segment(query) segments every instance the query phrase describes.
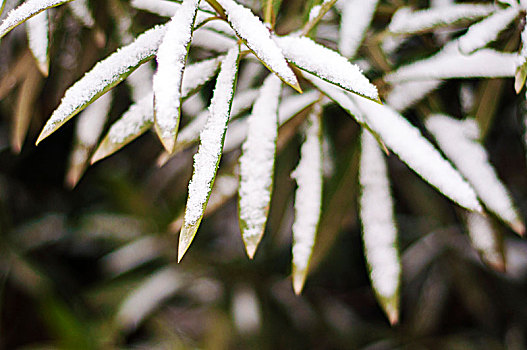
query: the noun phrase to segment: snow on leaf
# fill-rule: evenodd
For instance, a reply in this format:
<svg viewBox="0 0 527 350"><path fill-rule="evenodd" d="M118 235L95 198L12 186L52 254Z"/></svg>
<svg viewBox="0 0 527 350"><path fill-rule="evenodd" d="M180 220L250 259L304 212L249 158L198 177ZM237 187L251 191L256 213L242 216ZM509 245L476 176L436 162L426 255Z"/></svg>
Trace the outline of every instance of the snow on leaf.
<svg viewBox="0 0 527 350"><path fill-rule="evenodd" d="M514 83L516 93L519 93L524 86L527 75L527 26L524 27L521 33L521 45L520 56L517 69L516 68L515 81L515 85ZM522 20L527 21L527 17Z"/></svg>
<svg viewBox="0 0 527 350"><path fill-rule="evenodd" d="M27 20L27 33L30 50L36 60L38 68L44 76L48 76L49 70L49 54L48 50L49 46L49 28L48 15L47 11L44 11Z"/></svg>
<svg viewBox="0 0 527 350"><path fill-rule="evenodd" d="M2 14L5 7L6 1L7 0L0 0L0 15Z"/></svg>
<svg viewBox="0 0 527 350"><path fill-rule="evenodd" d="M375 12L378 0L347 0L342 9L338 44L339 50L343 56L351 58L354 57L364 38L366 32Z"/></svg>
<svg viewBox="0 0 527 350"><path fill-rule="evenodd" d="M0 25L0 39L4 36L11 30L27 20L32 17L49 8L55 7L73 0L29 0L26 1L16 8L9 12L7 16L4 20Z"/></svg>
<svg viewBox="0 0 527 350"><path fill-rule="evenodd" d="M297 79L294 73L288 65L280 49L272 39L270 31L261 21L258 17L253 14L251 10L231 0L218 0L218 2L224 10L228 21L234 30L244 41L247 46L270 70L276 74L286 83L298 91L301 92Z"/></svg>
<svg viewBox="0 0 527 350"><path fill-rule="evenodd" d="M468 32L458 39L459 48L462 53L468 54L485 46L496 39L501 31L503 31L518 15L518 8L510 7L501 11L497 11L483 20L469 27Z"/></svg>
<svg viewBox="0 0 527 350"><path fill-rule="evenodd" d="M217 71L224 56L217 57L195 63L187 66L183 74L181 90L181 97L184 98L192 93L209 81Z"/></svg>
<svg viewBox="0 0 527 350"><path fill-rule="evenodd" d="M184 0L167 26L166 33L160 46L157 56L158 69L153 79L154 101L154 122L155 130L166 150L171 154L174 150L174 146L180 119L181 109L181 89L182 79L193 30L194 23L198 7L199 0Z"/></svg>
<svg viewBox="0 0 527 350"><path fill-rule="evenodd" d="M433 115L426 120L426 128L431 132L446 155L473 186L478 196L488 209L499 217L521 236L524 232L525 228L517 212L506 188L499 179L494 169L490 163L485 149L477 140L479 136L479 129L475 121L471 119L459 121L444 115Z"/></svg>
<svg viewBox="0 0 527 350"><path fill-rule="evenodd" d="M307 128L305 132L305 140L301 147L300 160L298 165L291 175L295 179L298 186L295 193L295 216L292 228L293 235L292 256L292 274L293 288L296 294L300 294L303 288L307 275L315 241L317 229L321 213L323 176L321 118L322 108L321 104L315 104L314 108L307 120Z"/></svg>
<svg viewBox="0 0 527 350"><path fill-rule="evenodd" d="M223 144L231 107L235 85L238 66L239 48L236 46L230 50L221 65L220 70L209 109L210 114L205 126L200 135L200 143L198 151L194 157L194 171L188 189L188 194L183 227L180 234L178 253L178 261L180 261L190 245L195 235L200 223L210 195L222 153Z"/></svg>
<svg viewBox="0 0 527 350"><path fill-rule="evenodd" d="M374 137L368 131L363 130L361 139L362 149L360 164L359 181L362 188L360 199L360 214L362 226L362 234L366 259L369 267L369 275L378 300L388 317L391 324L397 323L399 316L399 295L401 268L397 240L397 230L394 222L393 211L393 205L386 165L383 153Z"/></svg>
<svg viewBox="0 0 527 350"><path fill-rule="evenodd" d="M242 236L248 256L253 258L264 231L270 204L275 156L276 152L276 141L278 133L278 104L281 88L281 82L275 75L269 75L264 82L260 90L260 94L253 107L252 112L248 119L248 127L247 138L242 147L243 152L240 159L239 217Z"/></svg>
<svg viewBox="0 0 527 350"><path fill-rule="evenodd" d="M129 87L131 91L131 97L134 102L141 100L145 96L152 93L152 78L154 73L152 67L148 63L140 66L126 79L126 82Z"/></svg>
<svg viewBox="0 0 527 350"><path fill-rule="evenodd" d="M477 213L468 213L465 217L466 219L467 230L472 244L480 255L483 261L498 271L505 271L505 261L501 235L492 226L492 224L488 217L482 215Z"/></svg>
<svg viewBox="0 0 527 350"><path fill-rule="evenodd" d="M379 100L377 89L362 73L358 67L336 52L316 43L307 37L283 36L285 37L275 37L275 40L284 53L287 59L300 68L319 77L331 83L339 86L349 91L374 100Z"/></svg>
<svg viewBox="0 0 527 350"><path fill-rule="evenodd" d="M164 17L173 17L180 5L174 2L166 0L132 0L131 4L134 8L150 12L158 15Z"/></svg>
<svg viewBox="0 0 527 350"><path fill-rule="evenodd" d="M423 98L429 93L438 88L443 82L440 80L421 80L419 81L409 81L396 84L386 97L386 103L396 110L401 112L412 106Z"/></svg>
<svg viewBox="0 0 527 350"><path fill-rule="evenodd" d="M492 5L474 4L454 4L454 5L422 10L414 11L407 7L400 8L393 16L388 28L390 32L397 34L410 34L417 33L433 29L442 26L447 26L457 22L474 20L485 17L495 11L496 7Z"/></svg>
<svg viewBox="0 0 527 350"><path fill-rule="evenodd" d="M80 116L76 126L74 140L75 144L70 155L69 167L66 176L66 182L70 187L74 187L78 182L86 169L90 155L100 136L106 123L111 106L112 100L112 93L110 91L86 108Z"/></svg>
<svg viewBox="0 0 527 350"><path fill-rule="evenodd" d="M92 13L88 5L87 0L75 0L68 4L74 15L78 19L87 27L91 28L95 25L95 21L93 17Z"/></svg>
<svg viewBox="0 0 527 350"><path fill-rule="evenodd" d="M132 43L115 52L105 59L99 62L77 82L67 90L59 106L53 113L47 122L38 139L37 144L56 130L66 122L106 92L119 83L135 70L138 66L151 59L155 54L165 31L165 26L158 26L143 33Z"/></svg>
<svg viewBox="0 0 527 350"><path fill-rule="evenodd" d="M465 55L457 51L451 50L444 50L433 56L401 67L385 76L385 81L392 83L413 80L427 80L461 78L471 78L482 77L486 78L503 77L513 77L520 59L517 54L499 52L491 49L482 49L470 55Z"/></svg>

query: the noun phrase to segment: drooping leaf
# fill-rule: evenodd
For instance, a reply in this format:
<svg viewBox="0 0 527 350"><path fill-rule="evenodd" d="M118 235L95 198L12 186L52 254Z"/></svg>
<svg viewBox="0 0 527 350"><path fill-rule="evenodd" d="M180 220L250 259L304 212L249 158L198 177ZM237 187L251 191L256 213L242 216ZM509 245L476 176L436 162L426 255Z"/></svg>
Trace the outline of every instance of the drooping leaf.
<svg viewBox="0 0 527 350"><path fill-rule="evenodd" d="M87 0L75 0L68 4L74 15L79 21L81 21L84 26L91 28L95 25L95 21L93 17L92 12L88 5Z"/></svg>
<svg viewBox="0 0 527 350"><path fill-rule="evenodd" d="M269 75L264 82L260 90L260 94L253 107L252 113L248 118L248 126L247 137L242 147L243 154L240 158L239 218L242 236L248 256L253 258L264 231L270 204L272 190L274 163L276 152L276 141L278 133L278 104L281 88L281 82L275 75Z"/></svg>
<svg viewBox="0 0 527 350"><path fill-rule="evenodd" d="M524 27L521 33L521 44L520 57L516 71L515 78L515 83L514 85L516 93L519 94L523 87L527 76L527 26ZM527 20L525 16L523 21Z"/></svg>
<svg viewBox="0 0 527 350"><path fill-rule="evenodd" d="M7 17L5 19L0 25L0 39L4 36L11 30L22 23L26 21L30 18L50 8L58 6L73 0L28 0L23 3L19 6L8 13Z"/></svg>
<svg viewBox="0 0 527 350"><path fill-rule="evenodd" d="M331 83L339 86L349 91L374 100L379 100L377 89L361 72L359 67L349 62L347 59L336 52L316 43L312 40L306 37L288 36L282 37L275 37L275 39L287 59L300 68L319 77Z"/></svg>
<svg viewBox="0 0 527 350"><path fill-rule="evenodd" d="M491 222L488 217L477 213L467 213L465 217L466 219L467 230L472 244L480 255L483 261L498 271L505 271L506 267L506 263L504 255L502 238L499 232L494 229Z"/></svg>
<svg viewBox="0 0 527 350"><path fill-rule="evenodd" d="M37 144L47 137L74 116L106 92L122 81L140 65L149 60L155 55L165 31L165 26L159 26L145 32L137 38L134 42L120 49L95 65L93 69L87 73L83 77L67 90L58 108L55 110L42 131L37 141Z"/></svg>
<svg viewBox="0 0 527 350"><path fill-rule="evenodd" d="M153 80L154 100L154 122L155 130L167 152L173 153L180 119L181 109L181 85L187 57L194 26L199 0L184 0L167 26L167 30L159 49L157 56L158 68Z"/></svg>
<svg viewBox="0 0 527 350"><path fill-rule="evenodd" d="M269 29L264 25L258 17L253 14L251 10L231 0L219 0L218 2L225 12L228 21L238 36L242 38L247 47L256 55L260 61L281 78L284 82L300 92L301 90L296 77L294 73L288 65L280 49L272 39Z"/></svg>
<svg viewBox="0 0 527 350"><path fill-rule="evenodd" d="M188 190L188 195L183 226L179 238L178 261L180 261L192 242L200 223L212 189L221 157L224 139L231 108L238 67L239 47L237 46L230 50L222 63L209 109L210 114L206 124L200 135L200 144L197 153L194 157L194 169Z"/></svg>
<svg viewBox="0 0 527 350"><path fill-rule="evenodd" d="M132 101L136 102L140 101L143 97L147 95L152 94L152 79L154 72L150 65L151 64L146 63L138 67L126 80L127 85L130 89Z"/></svg>
<svg viewBox="0 0 527 350"><path fill-rule="evenodd" d="M468 32L459 38L458 41L460 51L465 54L469 54L485 46L489 43L497 39L499 33L505 29L518 15L519 9L515 7L510 7L503 10L497 11L488 17L477 23L470 26Z"/></svg>
<svg viewBox="0 0 527 350"><path fill-rule="evenodd" d="M495 6L482 4L454 4L454 5L422 10L414 11L407 7L400 8L393 16L388 28L390 32L397 34L412 34L426 31L443 26L451 25L461 21L467 21L479 19L487 16L497 9Z"/></svg>
<svg viewBox="0 0 527 350"><path fill-rule="evenodd" d="M377 6L378 0L348 0L345 1L342 9L338 44L339 50L343 56L350 58L354 57L362 42L375 12Z"/></svg>
<svg viewBox="0 0 527 350"><path fill-rule="evenodd" d="M386 103L396 110L400 112L405 110L421 100L428 94L438 88L443 82L440 80L420 80L418 81L409 81L395 84L386 97Z"/></svg>
<svg viewBox="0 0 527 350"><path fill-rule="evenodd" d="M38 68L44 76L48 76L49 70L49 30L48 15L47 11L44 11L27 20L27 31L29 47L37 63Z"/></svg>
<svg viewBox="0 0 527 350"><path fill-rule="evenodd" d="M359 179L362 189L360 199L360 215L362 226L362 235L366 259L369 267L369 276L378 301L387 315L391 324L397 323L399 318L399 295L401 268L397 240L397 229L394 221L393 204L388 177L387 169L383 153L374 137L367 131L363 129L361 139L362 149L360 165Z"/></svg>
<svg viewBox="0 0 527 350"><path fill-rule="evenodd" d="M295 216L292 230L293 234L292 257L292 276L293 288L296 294L300 294L303 288L309 269L309 264L312 254L315 242L317 229L321 214L322 198L323 172L321 120L322 108L321 104L315 104L312 111L307 120L307 127L305 133L305 139L301 148L300 161L296 168L291 175L295 180L298 186L295 193Z"/></svg>
<svg viewBox="0 0 527 350"><path fill-rule="evenodd" d="M153 13L163 17L173 17L180 5L174 2L166 0L132 0L130 5L135 8Z"/></svg>
<svg viewBox="0 0 527 350"><path fill-rule="evenodd" d="M459 121L444 115L433 115L426 120L426 128L433 134L445 154L472 185L485 206L504 221L518 234L523 235L525 231L524 225L511 199L509 192L499 179L494 169L490 163L485 148L478 142L479 136L479 130L475 120L470 119Z"/></svg>
<svg viewBox="0 0 527 350"><path fill-rule="evenodd" d="M149 235L135 239L119 248L120 249L113 250L102 258L101 261L104 271L108 273L113 277L121 275L155 259L161 256L164 248L161 244L161 241L155 237Z"/></svg>

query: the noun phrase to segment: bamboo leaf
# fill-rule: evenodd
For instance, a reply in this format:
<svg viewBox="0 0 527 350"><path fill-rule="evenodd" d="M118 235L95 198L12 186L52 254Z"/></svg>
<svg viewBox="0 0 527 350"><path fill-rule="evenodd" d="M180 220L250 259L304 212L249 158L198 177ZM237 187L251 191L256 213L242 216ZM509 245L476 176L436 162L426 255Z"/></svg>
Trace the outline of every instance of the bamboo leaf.
<svg viewBox="0 0 527 350"><path fill-rule="evenodd" d="M506 270L506 264L503 247L503 238L500 233L495 230L492 226L492 224L488 217L482 215L477 213L467 213L465 216L467 229L471 242L474 247L478 252L484 262L496 270L503 272Z"/></svg>
<svg viewBox="0 0 527 350"><path fill-rule="evenodd" d="M262 23L260 19L251 12L251 10L231 0L219 0L218 2L225 12L229 23L240 38L242 38L247 47L255 54L257 58L273 72L279 76L284 82L301 93L301 89L294 73L288 65L280 49L272 39L269 29Z"/></svg>
<svg viewBox="0 0 527 350"><path fill-rule="evenodd" d="M281 88L281 82L275 75L269 75L263 83L259 96L255 103L251 114L248 118L248 125L247 138L242 147L243 152L240 158L239 220L242 236L248 256L252 259L264 232L271 198L274 164L276 152L276 143L278 132L278 104Z"/></svg>
<svg viewBox="0 0 527 350"><path fill-rule="evenodd" d="M84 26L91 28L95 25L95 21L93 17L92 12L88 5L87 0L75 0L68 4L72 12L77 19L82 22Z"/></svg>
<svg viewBox="0 0 527 350"><path fill-rule="evenodd" d="M188 195L183 226L179 237L178 261L180 261L189 247L196 233L204 213L214 182L221 157L224 139L230 112L238 67L239 47L237 46L230 50L222 63L209 109L210 114L204 129L200 136L200 145L197 153L194 157L194 169L192 178L189 184Z"/></svg>
<svg viewBox="0 0 527 350"><path fill-rule="evenodd" d="M498 177L496 172L490 163L485 148L478 142L479 136L479 129L475 121L471 119L459 121L444 115L433 115L427 119L426 124L428 130L433 134L442 150L471 184L484 205L505 222L517 233L522 236L525 232L525 227L512 201L509 193Z"/></svg>
<svg viewBox="0 0 527 350"><path fill-rule="evenodd" d="M6 1L7 0L0 0L0 15L2 14L5 7Z"/></svg>
<svg viewBox="0 0 527 350"><path fill-rule="evenodd" d="M386 103L396 110L402 112L418 102L431 92L439 88L444 81L438 80L420 80L418 81L409 81L395 84L392 89L386 97Z"/></svg>
<svg viewBox="0 0 527 350"><path fill-rule="evenodd" d="M517 94L521 91L525 83L527 75L527 26L524 27L521 33L521 44L520 57L520 61L516 70L515 79L515 90ZM527 20L524 16L523 21Z"/></svg>
<svg viewBox="0 0 527 350"><path fill-rule="evenodd" d="M181 109L181 90L182 80L196 16L199 0L184 0L167 26L167 30L159 49L157 56L158 68L153 80L154 100L154 124L155 130L166 150L170 153L174 153L174 147L180 119Z"/></svg>
<svg viewBox="0 0 527 350"><path fill-rule="evenodd" d="M37 66L44 76L48 76L49 70L49 30L48 15L47 11L44 11L27 20L27 33L30 50L34 57L37 63Z"/></svg>
<svg viewBox="0 0 527 350"><path fill-rule="evenodd" d="M98 98L123 80L130 74L140 65L149 60L155 55L165 31L165 26L159 26L145 32L141 35L132 43L120 49L95 65L94 68L67 90L58 108L55 110L42 131L37 141L37 144L50 135L66 122Z"/></svg>
<svg viewBox="0 0 527 350"><path fill-rule="evenodd" d="M374 100L379 100L377 89L361 72L359 67L349 62L347 59L336 52L316 43L307 37L285 36L283 37L275 37L275 39L287 59L300 68L322 79L349 91Z"/></svg>
<svg viewBox="0 0 527 350"><path fill-rule="evenodd" d="M7 16L4 20L0 25L0 38L6 35L12 29L36 15L47 9L61 5L68 2L73 0L29 0L26 1L16 8L9 12Z"/></svg>
<svg viewBox="0 0 527 350"><path fill-rule="evenodd" d="M341 13L341 17L338 46L340 51L343 56L351 58L354 57L362 42L375 12L379 0L349 0L344 2L343 8Z"/></svg>
<svg viewBox="0 0 527 350"><path fill-rule="evenodd" d="M369 276L378 301L387 315L392 325L398 322L399 316L399 296L401 269L401 263L399 255L397 240L397 229L394 222L393 205L386 165L382 152L375 138L368 131L362 130L362 151L360 165L359 179L362 189L360 199L360 214L362 225L362 234L366 259L369 267Z"/></svg>
<svg viewBox="0 0 527 350"><path fill-rule="evenodd" d="M321 119L322 109L321 103L314 105L312 113L308 116L307 127L305 134L305 140L301 148L300 160L298 165L291 175L295 179L298 186L295 195L295 217L292 229L293 233L292 260L292 274L293 288L296 294L300 294L303 288L307 275L315 241L317 229L321 214L323 175L322 146Z"/></svg>

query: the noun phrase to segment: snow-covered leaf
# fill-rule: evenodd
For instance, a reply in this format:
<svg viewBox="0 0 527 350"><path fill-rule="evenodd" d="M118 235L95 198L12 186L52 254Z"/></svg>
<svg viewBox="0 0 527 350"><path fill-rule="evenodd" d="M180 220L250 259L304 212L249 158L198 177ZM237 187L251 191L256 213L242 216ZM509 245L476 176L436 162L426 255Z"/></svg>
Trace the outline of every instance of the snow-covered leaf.
<svg viewBox="0 0 527 350"><path fill-rule="evenodd" d="M298 186L295 193L295 216L292 230L293 234L292 257L292 276L293 288L296 294L300 294L303 288L307 275L315 241L317 229L320 218L322 202L323 169L322 150L322 140L321 123L322 105L319 103L314 105L313 109L307 120L307 127L305 133L305 140L301 147L300 160L298 165L291 175L295 179Z"/></svg>
<svg viewBox="0 0 527 350"><path fill-rule="evenodd" d="M505 271L506 262L505 261L501 235L492 226L492 224L489 218L480 214L471 212L466 215L466 220L467 230L472 244L479 254L484 262L498 271Z"/></svg>
<svg viewBox="0 0 527 350"><path fill-rule="evenodd" d="M490 49L482 49L470 55L466 55L454 50L444 50L433 56L401 67L385 76L385 81L392 83L413 80L427 80L461 78L476 78L481 77L485 78L508 77L513 77L520 59L517 54L500 52Z"/></svg>
<svg viewBox="0 0 527 350"><path fill-rule="evenodd" d="M44 76L48 76L49 70L49 28L48 15L47 11L44 11L27 20L27 31L29 47L31 52L35 59L39 69Z"/></svg>
<svg viewBox="0 0 527 350"><path fill-rule="evenodd" d="M278 133L278 105L281 88L281 82L275 75L269 75L264 82L260 90L260 94L253 107L252 113L248 118L248 127L247 138L242 147L243 154L240 158L239 218L242 236L248 256L253 258L264 231L271 199L274 165L276 150L276 141Z"/></svg>
<svg viewBox="0 0 527 350"><path fill-rule="evenodd" d="M155 130L164 147L169 153L173 153L180 119L181 109L181 88L183 73L186 64L186 60L194 27L194 23L198 8L199 0L184 0L167 26L167 30L159 49L157 56L158 68L153 80L154 100L154 122Z"/></svg>
<svg viewBox="0 0 527 350"><path fill-rule="evenodd" d="M401 112L418 102L428 94L438 88L443 82L440 80L420 80L418 81L411 81L399 83L395 85L386 97L386 103L396 110Z"/></svg>
<svg viewBox="0 0 527 350"><path fill-rule="evenodd" d="M25 21L47 9L61 5L68 2L73 0L28 0L23 3L19 6L11 11L10 11L5 19L0 25L0 39L4 36L11 30Z"/></svg>
<svg viewBox="0 0 527 350"><path fill-rule="evenodd" d="M346 0L342 10L338 44L339 50L343 56L351 58L354 57L363 40L374 14L377 6L378 0Z"/></svg>
<svg viewBox="0 0 527 350"><path fill-rule="evenodd" d="M297 79L294 73L288 65L280 49L272 39L270 31L261 21L258 17L253 14L251 10L231 0L218 0L218 2L224 10L228 21L234 30L243 40L247 46L266 67L276 74L286 83L298 91L301 92Z"/></svg>
<svg viewBox="0 0 527 350"><path fill-rule="evenodd" d="M2 14L5 7L6 1L8 0L0 0L0 15Z"/></svg>
<svg viewBox="0 0 527 350"><path fill-rule="evenodd" d="M505 222L520 235L524 234L525 228L515 208L510 195L506 188L499 179L494 169L490 163L484 147L477 141L479 137L479 130L475 120L470 119L459 121L444 115L433 115L426 120L426 128L433 134L445 154L473 186L477 194L485 206Z"/></svg>
<svg viewBox="0 0 527 350"><path fill-rule="evenodd" d="M236 46L230 50L222 63L209 109L210 114L205 126L200 135L200 144L197 153L194 157L194 171L188 189L188 195L183 226L179 237L178 260L180 261L190 245L196 233L204 213L214 182L217 170L222 153L224 138L230 113L238 68L239 48Z"/></svg>
<svg viewBox="0 0 527 350"><path fill-rule="evenodd" d="M399 295L401 268L397 240L397 231L394 220L393 205L386 164L383 153L376 140L367 130L363 130L361 140L362 150L360 164L359 181L362 188L360 199L360 214L362 226L362 235L366 259L369 267L369 276L378 300L388 317L391 324L397 323L399 318Z"/></svg>
<svg viewBox="0 0 527 350"><path fill-rule="evenodd" d="M87 0L75 0L68 4L74 15L77 19L81 21L83 25L90 28L95 25L95 21L93 17L92 13L88 5Z"/></svg>
<svg viewBox="0 0 527 350"><path fill-rule="evenodd" d="M321 78L331 83L339 86L349 91L374 100L379 100L377 89L362 73L358 67L336 52L316 43L312 40L306 37L288 36L282 37L275 37L275 39L287 59L300 68Z"/></svg>
<svg viewBox="0 0 527 350"><path fill-rule="evenodd" d="M516 68L515 81L515 85L514 83L516 93L519 93L524 86L527 75L527 26L524 27L521 33L521 45L520 56L517 69ZM527 21L526 16L522 20Z"/></svg>
<svg viewBox="0 0 527 350"><path fill-rule="evenodd" d="M165 26L158 26L143 33L132 43L122 48L96 64L92 70L87 73L83 77L67 90L59 106L53 113L47 122L38 139L37 144L47 137L74 116L106 92L126 78L130 74L140 65L154 57L165 32Z"/></svg>
<svg viewBox="0 0 527 350"><path fill-rule="evenodd" d="M502 31L518 16L519 10L513 7L508 8L500 11L497 11L483 20L469 27L469 29L467 33L458 39L459 48L462 53L468 54L485 46L489 43L497 39L498 35Z"/></svg>
<svg viewBox="0 0 527 350"><path fill-rule="evenodd" d="M173 17L180 5L174 2L166 0L132 0L130 5L135 8L153 13L163 17Z"/></svg>
<svg viewBox="0 0 527 350"><path fill-rule="evenodd" d="M422 10L414 11L407 7L400 8L393 16L388 28L390 32L397 34L410 34L422 32L443 26L447 26L462 21L476 20L487 16L496 10L496 6L481 4L454 4L454 5Z"/></svg>

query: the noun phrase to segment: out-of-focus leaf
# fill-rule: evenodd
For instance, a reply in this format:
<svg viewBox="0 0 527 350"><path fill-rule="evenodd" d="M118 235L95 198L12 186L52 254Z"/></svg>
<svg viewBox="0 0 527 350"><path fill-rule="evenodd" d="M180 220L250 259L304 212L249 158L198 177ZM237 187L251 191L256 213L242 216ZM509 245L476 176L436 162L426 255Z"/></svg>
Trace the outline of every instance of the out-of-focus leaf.
<svg viewBox="0 0 527 350"><path fill-rule="evenodd" d="M74 15L77 19L81 21L84 26L91 28L95 25L95 21L93 17L92 12L88 5L87 0L75 0L68 4Z"/></svg>
<svg viewBox="0 0 527 350"><path fill-rule="evenodd" d="M341 14L341 18L338 43L339 49L343 56L351 58L354 57L362 42L375 12L379 0L349 0L344 2L343 8Z"/></svg>
<svg viewBox="0 0 527 350"><path fill-rule="evenodd" d="M47 11L44 11L27 20L27 31L29 47L37 63L38 68L44 76L48 76L49 72L49 28L48 15Z"/></svg>
<svg viewBox="0 0 527 350"><path fill-rule="evenodd" d="M506 263L504 254L503 239L502 235L492 227L492 224L489 218L477 213L467 213L465 217L466 217L467 230L473 246L478 252L484 262L496 270L503 272L506 270Z"/></svg>

